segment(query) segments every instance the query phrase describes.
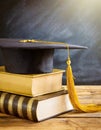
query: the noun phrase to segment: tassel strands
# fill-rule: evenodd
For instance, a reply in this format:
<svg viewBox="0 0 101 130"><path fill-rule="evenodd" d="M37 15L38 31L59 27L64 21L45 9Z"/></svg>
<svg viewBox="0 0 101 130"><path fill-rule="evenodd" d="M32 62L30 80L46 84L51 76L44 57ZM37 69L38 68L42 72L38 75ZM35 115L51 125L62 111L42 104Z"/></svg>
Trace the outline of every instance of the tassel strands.
<svg viewBox="0 0 101 130"><path fill-rule="evenodd" d="M76 109L77 111L84 112L96 112L101 111L101 105L93 104L80 104L77 94L75 87L74 79L71 65L70 53L69 52L69 47L67 47L68 49L68 57L67 62L66 62L68 66L67 67L66 71L67 85L69 96L72 104L75 110Z"/></svg>

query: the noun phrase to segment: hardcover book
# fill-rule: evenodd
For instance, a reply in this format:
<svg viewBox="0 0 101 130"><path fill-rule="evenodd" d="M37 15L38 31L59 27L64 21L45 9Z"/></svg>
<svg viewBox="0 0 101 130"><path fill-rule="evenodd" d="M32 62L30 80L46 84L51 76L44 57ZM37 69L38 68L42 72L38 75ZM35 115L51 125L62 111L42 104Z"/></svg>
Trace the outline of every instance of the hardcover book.
<svg viewBox="0 0 101 130"><path fill-rule="evenodd" d="M3 71L5 70L3 66L1 66L0 69L0 91L3 91L12 93L21 95L30 96L32 97L40 95L54 92L58 91L62 89L62 77L64 70L54 69L53 70L51 73L39 74L16 74L10 73Z"/></svg>
<svg viewBox="0 0 101 130"><path fill-rule="evenodd" d="M68 94L66 90L61 90L61 91L36 97L28 97L9 93L1 92L0 93L0 111L3 113L12 114L10 115L19 116L17 117L28 119L36 122L48 119L49 118L53 117L66 112L73 110L73 108L69 99L69 98Z"/></svg>

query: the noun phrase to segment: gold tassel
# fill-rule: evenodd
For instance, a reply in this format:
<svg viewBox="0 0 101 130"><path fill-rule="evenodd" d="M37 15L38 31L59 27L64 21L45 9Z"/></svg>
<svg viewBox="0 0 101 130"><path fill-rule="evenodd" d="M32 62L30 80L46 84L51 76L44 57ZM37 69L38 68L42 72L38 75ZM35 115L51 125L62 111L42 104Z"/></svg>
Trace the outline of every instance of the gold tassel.
<svg viewBox="0 0 101 130"><path fill-rule="evenodd" d="M74 79L72 71L71 62L69 50L69 46L68 48L68 54L67 65L68 65L66 70L67 84L68 91L71 102L74 108L75 109L82 112L96 112L101 111L101 105L93 104L87 104L83 105L85 104L80 104L77 94L75 87Z"/></svg>

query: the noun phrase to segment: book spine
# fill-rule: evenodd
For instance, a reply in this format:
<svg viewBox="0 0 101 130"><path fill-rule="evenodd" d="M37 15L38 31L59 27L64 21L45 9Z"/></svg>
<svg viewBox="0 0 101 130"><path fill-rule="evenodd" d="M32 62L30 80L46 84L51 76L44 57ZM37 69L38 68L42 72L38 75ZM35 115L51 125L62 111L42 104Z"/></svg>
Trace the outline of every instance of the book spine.
<svg viewBox="0 0 101 130"><path fill-rule="evenodd" d="M21 96L20 95L16 95L8 93L0 92L0 112L16 116L22 118L31 120L37 122L38 120L37 121L36 110L37 106L38 102L39 101L32 98Z"/></svg>

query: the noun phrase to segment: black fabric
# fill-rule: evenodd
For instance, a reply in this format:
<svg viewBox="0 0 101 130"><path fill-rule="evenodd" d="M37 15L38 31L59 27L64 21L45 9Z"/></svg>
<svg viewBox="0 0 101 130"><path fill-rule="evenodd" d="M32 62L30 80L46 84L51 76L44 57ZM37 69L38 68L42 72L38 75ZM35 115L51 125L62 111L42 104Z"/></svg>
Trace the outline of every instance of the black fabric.
<svg viewBox="0 0 101 130"><path fill-rule="evenodd" d="M81 45L88 46L89 50L75 50L71 51L71 55L73 71L76 78L75 82L77 83L75 84L101 84L101 42L101 19L100 15L101 9L101 1L99 0L83 0L85 1L77 0L24 0L0 0L0 37L11 38L28 38L32 39L32 38L44 40L56 41L63 42L67 42L71 44ZM54 67L57 68L65 69L66 67L66 63L67 51L65 50L58 50L55 52L54 59ZM0 54L0 59L1 59L0 63L3 64L3 60L1 55ZM65 85L65 74L63 78L63 82Z"/></svg>
<svg viewBox="0 0 101 130"><path fill-rule="evenodd" d="M9 48L11 49L6 48L2 48L1 51L3 55L4 59L4 63L6 71L11 73L26 74L34 74L32 73L36 74L52 72L53 66L53 54L54 50L52 49L40 49L42 50L38 49L33 50L27 49L19 49L13 48L15 49Z"/></svg>

